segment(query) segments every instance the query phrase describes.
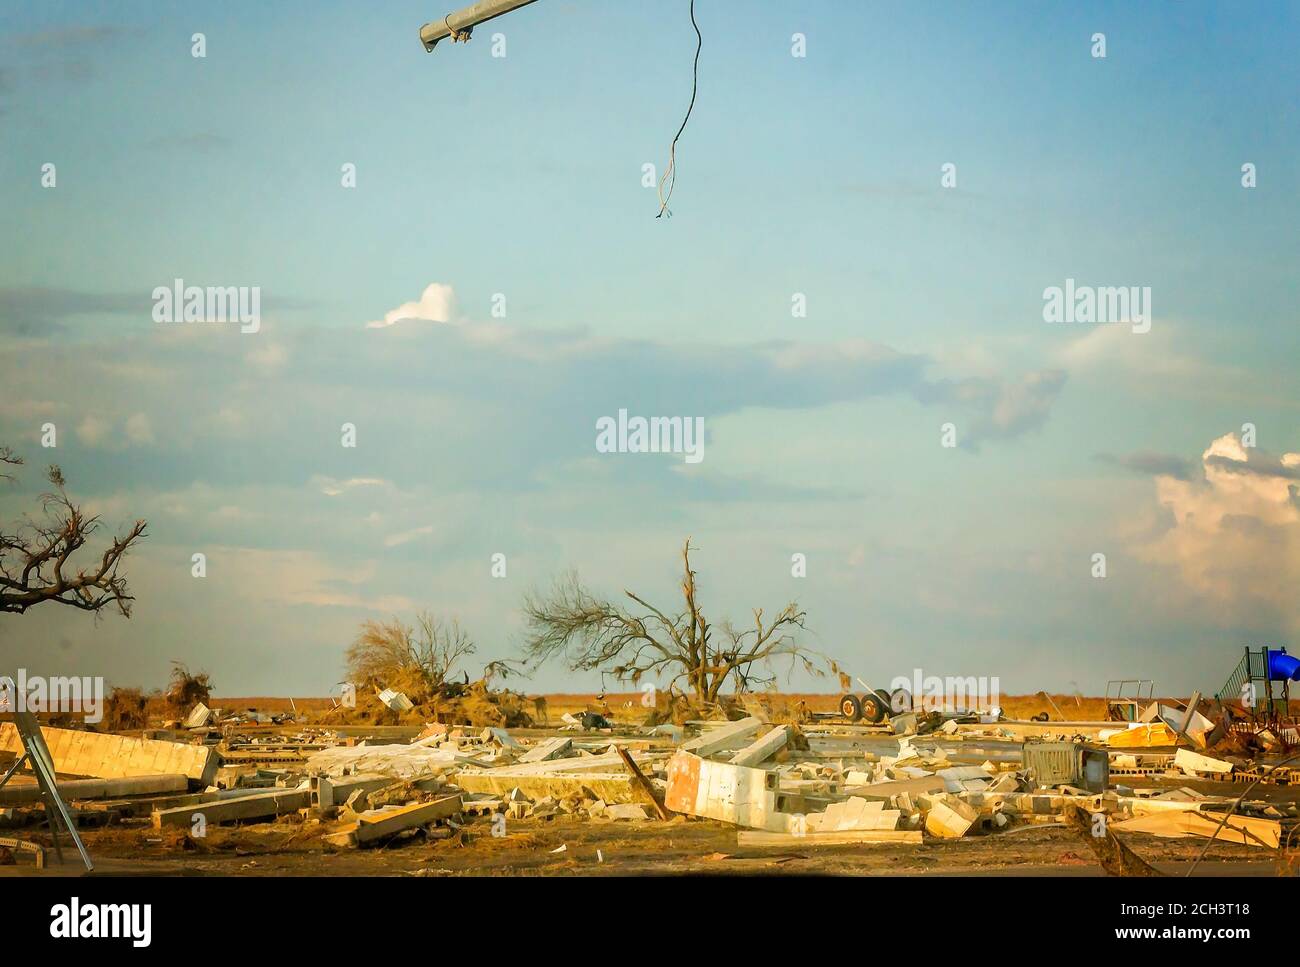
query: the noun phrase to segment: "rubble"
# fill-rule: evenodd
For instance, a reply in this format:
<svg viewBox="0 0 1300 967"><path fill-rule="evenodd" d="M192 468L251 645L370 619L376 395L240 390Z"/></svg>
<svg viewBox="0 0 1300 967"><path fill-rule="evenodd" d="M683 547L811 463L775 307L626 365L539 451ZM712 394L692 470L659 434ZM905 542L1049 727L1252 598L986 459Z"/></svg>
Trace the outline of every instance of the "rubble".
<svg viewBox="0 0 1300 967"><path fill-rule="evenodd" d="M1187 749L1179 748L1174 757L1173 764L1189 776L1206 775L1230 775L1234 768L1232 763L1193 752Z"/></svg>
<svg viewBox="0 0 1300 967"><path fill-rule="evenodd" d="M153 811L153 824L156 829L172 826L192 828L199 816L207 825L241 821L279 815L305 808L310 805L311 791L306 787L293 790L279 790L262 793L242 793L193 806L188 805Z"/></svg>
<svg viewBox="0 0 1300 967"><path fill-rule="evenodd" d="M946 839L960 838L966 834L978 818L978 812L960 799L936 799L932 799L925 820L925 830L936 837Z"/></svg>
<svg viewBox="0 0 1300 967"><path fill-rule="evenodd" d="M585 712L559 729L520 729L427 722L398 726L306 726L295 720L273 725L260 711L224 713L199 702L167 738L145 739L45 728L60 773L101 777L59 781L83 822L143 824L192 836L196 821L230 831L247 824L293 823L332 850L450 839L465 846L484 836L515 835L509 823L563 829L565 823L619 824L621 836L664 823L723 823L739 848L914 846L996 838L1033 827L1078 826L1079 817L1106 816L1106 843L1091 843L1103 867L1129 873L1144 866L1120 837L1193 838L1278 850L1300 821L1295 803L1245 800L1207 783L1295 781L1293 772L1209 752L1187 733L1212 734L1190 709L1156 704L1148 721L1136 723L1023 723L986 713L928 714L876 726L812 720L796 726L756 714L732 721L691 721L682 726L594 723ZM19 777L0 791L0 805L13 807L0 821L25 824L38 798L34 784ZM570 838L575 858L587 859L586 844ZM0 750L13 741L0 724Z"/></svg>

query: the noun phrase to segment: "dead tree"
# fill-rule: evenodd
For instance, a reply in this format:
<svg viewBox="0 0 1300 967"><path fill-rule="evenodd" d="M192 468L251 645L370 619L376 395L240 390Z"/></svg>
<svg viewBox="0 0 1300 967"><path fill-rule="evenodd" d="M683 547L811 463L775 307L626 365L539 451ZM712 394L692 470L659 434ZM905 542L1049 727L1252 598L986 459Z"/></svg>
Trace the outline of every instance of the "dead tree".
<svg viewBox="0 0 1300 967"><path fill-rule="evenodd" d="M774 663L783 658L813 674L822 674L822 657L798 644L795 636L803 629L806 615L794 601L786 605L771 621L765 620L762 608L753 611L753 626L741 629L726 621L716 629L706 618L697 599L696 573L690 567L688 537L683 550L682 608L672 614L659 609L628 589L623 593L636 607L626 608L591 594L572 573L561 579L547 597L530 594L523 605L529 631L523 648L526 659L536 664L560 656L573 671L602 670L621 682L635 684L647 676L668 676L670 690L680 682L700 705L715 705L729 681L737 693L767 686L775 681Z"/></svg>
<svg viewBox="0 0 1300 967"><path fill-rule="evenodd" d="M129 617L133 600L125 578L117 570L130 546L145 537L146 522L138 519L128 531L114 538L96 563L75 568L68 562L102 526L99 516L87 516L66 494L65 481L58 466L49 466L46 477L53 489L41 495L41 516L35 519L25 515L16 525L0 525L0 612L23 613L34 605L49 601L96 613L110 605L115 605L123 616ZM0 465L19 466L24 462L7 447L0 447ZM0 477L12 481L12 475L5 473Z"/></svg>

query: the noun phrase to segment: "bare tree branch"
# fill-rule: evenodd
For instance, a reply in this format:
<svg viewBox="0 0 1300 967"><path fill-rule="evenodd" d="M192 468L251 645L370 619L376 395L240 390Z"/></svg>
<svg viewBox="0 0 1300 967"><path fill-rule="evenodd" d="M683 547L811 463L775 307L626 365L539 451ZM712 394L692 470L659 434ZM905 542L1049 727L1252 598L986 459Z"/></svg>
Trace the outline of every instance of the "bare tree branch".
<svg viewBox="0 0 1300 967"><path fill-rule="evenodd" d="M145 537L146 522L138 519L128 531L113 538L97 563L65 574L70 560L102 526L98 515L88 517L67 497L65 480L59 467L51 465L45 474L53 490L40 495L41 517L34 519L26 516L10 529L0 524L0 612L23 613L34 605L49 601L96 613L113 604L123 616L129 617L134 598L118 568L129 547ZM17 467L24 462L7 447L0 447L0 463ZM10 480L12 475L0 474Z"/></svg>

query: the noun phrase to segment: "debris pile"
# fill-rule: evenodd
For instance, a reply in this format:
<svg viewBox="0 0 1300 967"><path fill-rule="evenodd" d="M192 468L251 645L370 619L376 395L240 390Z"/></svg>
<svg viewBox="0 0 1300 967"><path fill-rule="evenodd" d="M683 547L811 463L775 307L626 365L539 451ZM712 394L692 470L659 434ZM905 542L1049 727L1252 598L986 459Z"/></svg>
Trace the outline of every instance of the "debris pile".
<svg viewBox="0 0 1300 967"><path fill-rule="evenodd" d="M550 729L458 723L459 712L413 724L307 724L304 716L223 711L197 700L172 729L138 738L45 727L45 737L61 777L60 788L83 824L135 825L201 839L209 828L294 820L314 830L326 851L453 839L465 846L484 836L505 836L511 824L707 822L734 828L737 848L868 846L888 844L920 848L1038 828L1088 829L1099 863L1127 873L1145 867L1115 835L1210 839L1270 850L1286 850L1300 821L1296 796L1249 798L1238 804L1231 782L1300 787L1300 772L1207 750L1215 728L1188 710L1158 705L1136 723L1009 721L994 713L908 712L874 725L815 720L798 725L772 722L760 710L735 720L691 720L678 725L617 725L599 713L565 715ZM42 820L39 789L20 774L0 790L0 825L19 829ZM404 721L428 706L400 689L373 696L374 705ZM0 722L0 759L23 752L13 726ZM502 711L504 702L471 686L447 702L483 701Z"/></svg>

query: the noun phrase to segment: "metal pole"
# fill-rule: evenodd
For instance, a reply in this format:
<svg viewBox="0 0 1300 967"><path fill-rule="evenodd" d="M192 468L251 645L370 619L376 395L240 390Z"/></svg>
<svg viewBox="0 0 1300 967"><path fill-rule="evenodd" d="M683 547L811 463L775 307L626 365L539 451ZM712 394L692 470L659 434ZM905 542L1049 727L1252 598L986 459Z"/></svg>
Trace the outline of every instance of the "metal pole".
<svg viewBox="0 0 1300 967"><path fill-rule="evenodd" d="M427 52L432 51L437 42L450 37L454 42L458 40L468 41L471 32L474 27L533 2L536 0L480 0L460 10L447 15L441 19L423 25L420 30L420 38Z"/></svg>

